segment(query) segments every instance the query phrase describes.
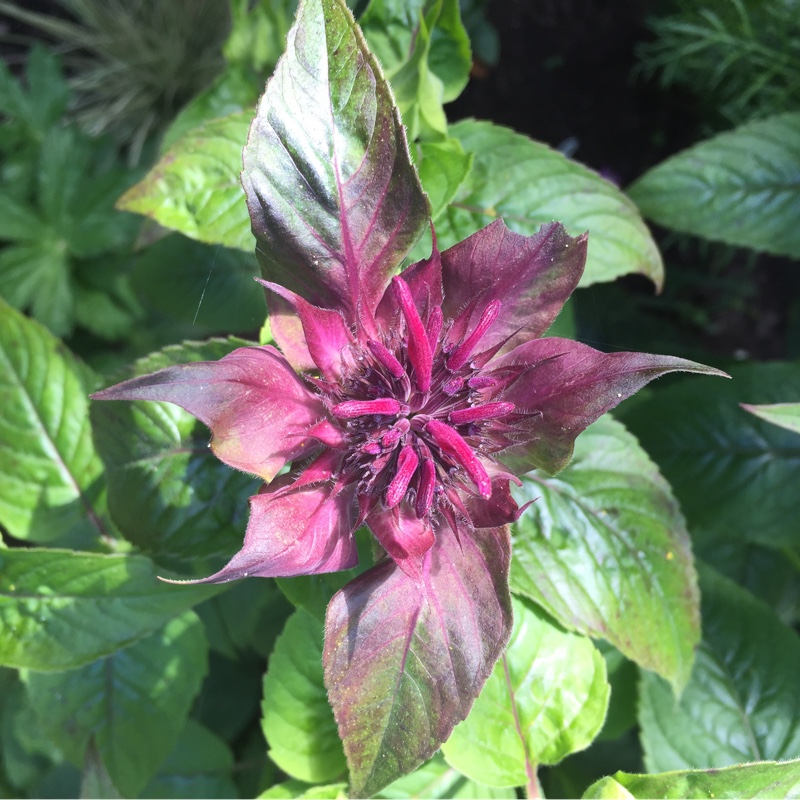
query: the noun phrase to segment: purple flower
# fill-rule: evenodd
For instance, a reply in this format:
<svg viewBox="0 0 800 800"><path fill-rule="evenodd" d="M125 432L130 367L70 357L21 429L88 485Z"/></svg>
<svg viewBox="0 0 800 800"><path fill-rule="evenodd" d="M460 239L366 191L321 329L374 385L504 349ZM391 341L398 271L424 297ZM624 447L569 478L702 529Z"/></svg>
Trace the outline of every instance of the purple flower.
<svg viewBox="0 0 800 800"><path fill-rule="evenodd" d="M515 234L499 220L455 246L414 265L389 280L362 270L350 304L321 308L278 284L262 281L274 301L295 314L276 316L275 337L284 354L272 346L239 348L221 360L170 367L98 392L95 399L170 401L184 408L211 428L213 452L226 464L262 477L267 482L253 499L244 546L221 571L199 582L223 582L250 576L292 576L348 569L357 564L354 530L365 523L388 555L410 578L418 578L445 525L459 541L477 529L497 528L514 521L521 512L510 492L510 483L534 467L556 472L569 461L575 437L590 423L657 376L673 370L705 371L709 368L676 358L633 353L605 354L572 340L542 337L577 284L583 270L587 237L570 238L559 223L548 224L532 237ZM289 463L289 473L275 477Z"/></svg>

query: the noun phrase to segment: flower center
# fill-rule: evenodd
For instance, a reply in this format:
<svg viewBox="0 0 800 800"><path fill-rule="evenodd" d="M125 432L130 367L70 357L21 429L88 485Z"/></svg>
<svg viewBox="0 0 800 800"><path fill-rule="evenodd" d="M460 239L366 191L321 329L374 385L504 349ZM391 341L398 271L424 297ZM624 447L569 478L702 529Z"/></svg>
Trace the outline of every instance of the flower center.
<svg viewBox="0 0 800 800"><path fill-rule="evenodd" d="M487 471L485 458L508 444L509 418L516 412L513 403L494 400L502 381L481 369L473 360L483 338L500 312L500 302L489 303L474 328L455 343L449 338L453 322L443 323L441 309L435 308L424 325L412 300L407 284L395 277L393 287L404 318L398 330L384 341L370 340L364 346L354 345L348 372L328 396L331 412L345 433L349 448L342 468L359 483L359 493L381 500L386 508L392 508L406 500L420 519L436 512L442 504L458 502L452 493L456 486L487 499L492 494L491 478Z"/></svg>

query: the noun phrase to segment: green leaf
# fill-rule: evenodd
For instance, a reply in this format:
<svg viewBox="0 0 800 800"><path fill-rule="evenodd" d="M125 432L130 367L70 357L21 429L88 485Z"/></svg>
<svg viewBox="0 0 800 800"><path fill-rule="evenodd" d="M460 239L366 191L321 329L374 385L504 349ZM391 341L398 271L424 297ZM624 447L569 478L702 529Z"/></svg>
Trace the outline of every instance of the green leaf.
<svg viewBox="0 0 800 800"><path fill-rule="evenodd" d="M588 789L583 798L655 798L675 799L686 798L716 798L720 800L727 798L768 798L772 800L797 797L800 790L800 759L777 763L769 761L746 764L705 771L679 771L656 775L635 775L618 772L613 778L605 778ZM616 782L621 791L615 794L603 790L608 781Z"/></svg>
<svg viewBox="0 0 800 800"><path fill-rule="evenodd" d="M88 420L87 395L94 386L96 377L44 328L13 310L0 300L0 421L0 522L14 537L36 542L52 542L72 535L85 544L94 543L98 536L106 537L109 531L102 509L102 465L94 449Z"/></svg>
<svg viewBox="0 0 800 800"><path fill-rule="evenodd" d="M800 113L787 113L749 123L700 143L666 160L649 171L630 187L629 193L645 215L661 225L714 240L800 259L800 230L796 224L800 209Z"/></svg>
<svg viewBox="0 0 800 800"><path fill-rule="evenodd" d="M633 800L634 796L623 786L613 778L609 777L604 777L590 786L583 795L583 800Z"/></svg>
<svg viewBox="0 0 800 800"><path fill-rule="evenodd" d="M442 142L423 142L419 147L420 157L418 165L420 180L431 204L431 216L435 223L454 198L459 188L471 170L473 155L465 153L459 141L452 137ZM429 243L427 253L430 252Z"/></svg>
<svg viewBox="0 0 800 800"><path fill-rule="evenodd" d="M783 625L771 609L710 568L701 569L704 639L699 649L692 676L678 702L665 683L652 674L643 673L640 689L640 723L647 770L657 772L677 769L718 768L741 762L791 758L800 753L800 686L796 678L800 654L800 636Z"/></svg>
<svg viewBox="0 0 800 800"><path fill-rule="evenodd" d="M123 795L116 788L103 762L97 747L93 741L89 741L83 762L80 791L80 798L102 798L114 800L122 800Z"/></svg>
<svg viewBox="0 0 800 800"><path fill-rule="evenodd" d="M219 587L201 586L176 587L157 581L150 559L132 555L104 555L55 550L11 548L0 552L0 664L43 671L56 671L79 667L133 643L164 625L170 618L219 591Z"/></svg>
<svg viewBox="0 0 800 800"><path fill-rule="evenodd" d="M239 176L243 145L247 138L252 112L246 111L209 122L192 130L174 144L144 179L125 193L118 202L118 208L148 216L162 225L199 241L252 251L254 243Z"/></svg>
<svg viewBox="0 0 800 800"><path fill-rule="evenodd" d="M262 727L269 746L269 755L282 770L292 777L308 783L326 783L346 774L347 766L332 711L329 704L323 681L322 655L323 643L323 624L303 610L297 610L289 619L275 646L264 681L264 696L262 708Z"/></svg>
<svg viewBox="0 0 800 800"><path fill-rule="evenodd" d="M493 786L531 785L539 764L555 764L571 753L584 749L591 743L603 725L609 697L604 659L588 638L564 631L549 621L542 611L523 599L517 597L514 602L514 629L506 652L500 659L466 720L458 725L442 750L449 764L474 780Z"/></svg>
<svg viewBox="0 0 800 800"><path fill-rule="evenodd" d="M732 381L710 382L701 386L691 381L679 381L642 399L623 413L623 419L657 463L672 486L696 538L758 542L771 547L800 544L800 529L795 522L800 516L800 494L796 490L800 463L800 442L795 434L760 420L742 410L738 403L776 403L790 395L800 396L800 371L796 363L772 363L736 365L729 369ZM674 409L687 409L687 413L676 414Z"/></svg>
<svg viewBox="0 0 800 800"><path fill-rule="evenodd" d="M131 284L141 300L165 315L188 322L212 333L246 332L259 329L266 315L263 289L252 279L259 271L254 254L217 246L209 246L177 234L164 237L140 253L135 260Z"/></svg>
<svg viewBox="0 0 800 800"><path fill-rule="evenodd" d="M466 152L474 155L473 168L437 228L441 249L450 246L501 216L512 230L531 235L544 223L559 219L573 236L589 230L589 244L586 268L581 285L610 281L628 273L640 273L650 278L658 288L663 283L663 266L658 249L634 204L615 186L596 173L542 144L506 128L487 122L464 120L450 127L449 134L460 140Z"/></svg>
<svg viewBox="0 0 800 800"><path fill-rule="evenodd" d="M207 645L201 622L193 612L187 612L167 622L164 628L126 648L72 671L55 673L28 673L24 676L27 692L40 723L48 736L71 761L80 764L91 740L94 745L113 783L124 796L137 795L155 774L159 766L174 748L207 669Z"/></svg>
<svg viewBox="0 0 800 800"><path fill-rule="evenodd" d="M237 0L231 3L232 25L231 32L223 48L223 53L226 59L231 65L265 75L271 72L284 50L287 36L297 5L297 0L258 0L254 3L243 0Z"/></svg>
<svg viewBox="0 0 800 800"><path fill-rule="evenodd" d="M192 416L174 404L147 402L106 402L92 404L91 415L98 451L106 466L109 511L125 538L169 568L200 574L234 552L240 545L248 514L248 498L258 490L258 480L233 470L215 458L208 447L210 436L207 429ZM143 375L173 364L217 359L248 342L232 338L171 346L136 362L132 374Z"/></svg>
<svg viewBox="0 0 800 800"><path fill-rule="evenodd" d="M162 764L157 774L140 794L140 798L185 798L189 800L202 797L223 798L238 796L231 775L234 765L233 755L223 740L190 718L178 739L177 745Z"/></svg>
<svg viewBox="0 0 800 800"><path fill-rule="evenodd" d="M290 780L275 785L258 795L259 800L270 798L281 800L297 799L310 800L345 800L347 796L347 783L338 783L321 786L312 786L296 780Z"/></svg>
<svg viewBox="0 0 800 800"><path fill-rule="evenodd" d="M800 433L800 403L785 403L758 405L745 404L741 404L744 409L769 422L796 433Z"/></svg>
<svg viewBox="0 0 800 800"><path fill-rule="evenodd" d="M437 755L421 767L386 787L376 797L388 800L410 800L414 798L429 798L433 800L439 798L450 800L473 798L516 798L515 788L501 787L493 787L476 783L448 765L441 755Z"/></svg>
<svg viewBox="0 0 800 800"><path fill-rule="evenodd" d="M620 423L606 415L578 437L572 463L554 478L536 470L523 478L523 486L514 492L518 501L534 501L516 524L511 579L512 589L538 602L567 629L606 639L633 661L664 676L679 690L689 678L695 646L700 637L697 588L688 535L677 504L666 481L644 451Z"/></svg>
<svg viewBox="0 0 800 800"><path fill-rule="evenodd" d="M45 227L34 209L27 204L4 192L0 192L0 240L11 241L31 242L40 238Z"/></svg>

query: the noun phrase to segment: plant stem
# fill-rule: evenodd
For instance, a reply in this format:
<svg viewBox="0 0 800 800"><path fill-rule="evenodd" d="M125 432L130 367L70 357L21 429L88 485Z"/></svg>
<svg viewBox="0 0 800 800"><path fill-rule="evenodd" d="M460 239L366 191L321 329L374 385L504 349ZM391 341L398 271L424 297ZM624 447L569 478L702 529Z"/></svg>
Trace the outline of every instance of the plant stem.
<svg viewBox="0 0 800 800"><path fill-rule="evenodd" d="M526 788L526 797L530 800L539 800L544 798L544 795L542 791L537 776L535 768L532 773L529 773L529 779Z"/></svg>

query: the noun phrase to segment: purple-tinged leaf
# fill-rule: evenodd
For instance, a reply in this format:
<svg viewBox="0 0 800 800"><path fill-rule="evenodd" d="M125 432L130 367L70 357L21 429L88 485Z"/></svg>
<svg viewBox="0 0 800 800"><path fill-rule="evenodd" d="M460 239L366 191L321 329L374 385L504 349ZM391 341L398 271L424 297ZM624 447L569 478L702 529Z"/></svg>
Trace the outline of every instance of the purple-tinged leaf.
<svg viewBox="0 0 800 800"><path fill-rule="evenodd" d="M629 352L603 353L579 342L555 337L531 340L492 362L492 366L502 368L512 365L531 365L504 393L503 398L531 415L528 425L528 441L505 450L499 458L518 475L540 467L553 474L565 467L572 455L575 437L590 424L655 378L674 371L681 371L728 377L724 372L698 363L675 357Z"/></svg>
<svg viewBox="0 0 800 800"><path fill-rule="evenodd" d="M446 524L436 531L436 544L425 557L421 578L416 581L388 560L364 574L335 594L328 609L324 655L325 680L350 768L352 796L370 797L390 782L411 771L436 751L458 722L465 718L510 636L512 617L507 581L510 546L507 528L481 529L457 537Z"/></svg>
<svg viewBox="0 0 800 800"><path fill-rule="evenodd" d="M526 236L510 231L502 220L498 220L442 253L442 277L444 293L443 315L457 320L450 339L457 340L473 329L489 304L498 300L501 304L500 313L480 342L482 351L511 339L504 345L506 350L543 334L553 321L576 286L582 274L586 257L587 236L570 237L559 222L545 225L533 236Z"/></svg>
<svg viewBox="0 0 800 800"><path fill-rule="evenodd" d="M392 93L343 0L304 0L298 10L297 20L288 37L287 48L262 98L244 152L243 181L263 275L291 289L318 306L341 309L351 323L362 321L369 331L371 318L388 280L428 222L428 204L410 159L404 128L393 105Z"/></svg>
<svg viewBox="0 0 800 800"><path fill-rule="evenodd" d="M175 583L222 583L247 577L288 577L338 571L354 568L359 560L354 536L353 487L338 488L327 484L273 489L268 487L249 501L251 512L243 547L222 570L207 578Z"/></svg>
<svg viewBox="0 0 800 800"><path fill-rule="evenodd" d="M305 386L278 351L271 347L249 347L238 349L216 362L200 362L170 367L120 383L92 395L95 400L144 400L173 402L205 423L213 432L212 449L219 459L232 466L270 481L286 463L312 450L317 442L308 436L308 429L326 414L323 405Z"/></svg>

